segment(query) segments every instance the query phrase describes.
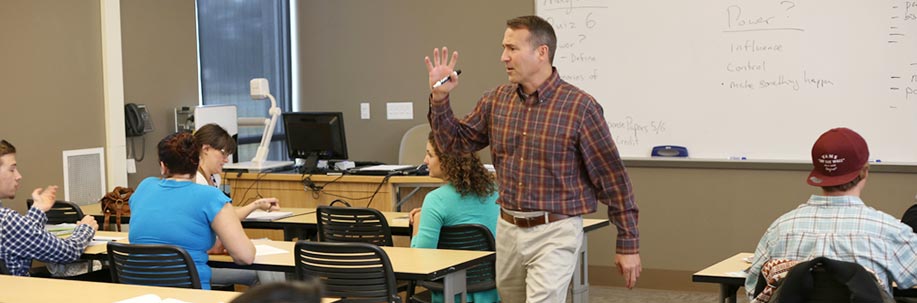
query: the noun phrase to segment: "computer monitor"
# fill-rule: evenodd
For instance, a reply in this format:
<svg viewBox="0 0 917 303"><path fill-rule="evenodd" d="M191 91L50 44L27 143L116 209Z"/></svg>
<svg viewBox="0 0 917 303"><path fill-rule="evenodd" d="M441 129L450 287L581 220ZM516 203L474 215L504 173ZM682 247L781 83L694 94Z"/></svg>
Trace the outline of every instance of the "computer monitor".
<svg viewBox="0 0 917 303"><path fill-rule="evenodd" d="M290 158L297 158L306 159L302 169L307 172L314 171L318 160L348 160L343 116L342 112L289 112L282 115Z"/></svg>

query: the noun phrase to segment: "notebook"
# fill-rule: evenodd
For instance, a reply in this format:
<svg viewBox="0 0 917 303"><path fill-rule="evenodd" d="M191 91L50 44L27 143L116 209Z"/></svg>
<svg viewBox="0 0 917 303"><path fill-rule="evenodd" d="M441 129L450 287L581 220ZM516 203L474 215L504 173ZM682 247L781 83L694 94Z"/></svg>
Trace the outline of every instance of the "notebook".
<svg viewBox="0 0 917 303"><path fill-rule="evenodd" d="M348 171L350 174L363 175L405 175L413 173L416 169L416 166L410 165L374 165L372 166L360 167L352 169Z"/></svg>
<svg viewBox="0 0 917 303"><path fill-rule="evenodd" d="M269 212L257 210L249 214L245 219L247 221L271 221L285 218L293 216L292 212L275 211Z"/></svg>

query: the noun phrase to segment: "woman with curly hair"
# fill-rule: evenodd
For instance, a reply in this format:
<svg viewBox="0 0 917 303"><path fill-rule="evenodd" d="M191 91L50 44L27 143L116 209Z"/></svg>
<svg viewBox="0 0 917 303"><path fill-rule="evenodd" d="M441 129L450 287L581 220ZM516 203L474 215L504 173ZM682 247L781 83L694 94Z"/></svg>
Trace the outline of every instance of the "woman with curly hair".
<svg viewBox="0 0 917 303"><path fill-rule="evenodd" d="M444 179L447 183L426 195L422 207L412 210L410 216L413 228L412 248L437 248L440 231L443 226L477 223L485 226L495 234L500 207L496 202L498 195L493 175L487 170L475 154L453 154L443 153L437 146L431 131L428 140L424 162L429 168L429 176ZM499 298L496 289L468 294L468 302L498 302ZM443 302L442 293L433 293L433 302Z"/></svg>

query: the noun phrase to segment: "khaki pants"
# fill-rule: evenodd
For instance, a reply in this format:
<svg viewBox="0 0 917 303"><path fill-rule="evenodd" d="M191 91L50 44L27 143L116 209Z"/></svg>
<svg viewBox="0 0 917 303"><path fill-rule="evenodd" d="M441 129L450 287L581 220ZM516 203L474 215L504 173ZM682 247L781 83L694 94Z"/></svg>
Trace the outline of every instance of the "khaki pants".
<svg viewBox="0 0 917 303"><path fill-rule="evenodd" d="M496 278L498 292L503 302L507 303L522 302L532 303L548 302L555 303L564 302L577 260L577 253L581 247L583 234L582 217L574 217L529 228L520 228L498 217L496 244Z"/></svg>

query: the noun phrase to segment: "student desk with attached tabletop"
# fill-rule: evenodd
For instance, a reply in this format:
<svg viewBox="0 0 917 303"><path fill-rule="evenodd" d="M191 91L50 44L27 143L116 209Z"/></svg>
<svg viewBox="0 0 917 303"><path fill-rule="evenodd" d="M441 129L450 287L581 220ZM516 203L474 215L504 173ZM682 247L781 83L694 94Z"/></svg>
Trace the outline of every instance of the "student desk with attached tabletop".
<svg viewBox="0 0 917 303"><path fill-rule="evenodd" d="M737 299L737 292L739 288L744 286L745 280L744 271L751 265L744 260L749 260L754 255L751 253L739 253L733 256L695 273L692 276L692 282L716 283L720 284L720 293L719 302L726 302L735 303Z"/></svg>
<svg viewBox="0 0 917 303"><path fill-rule="evenodd" d="M102 302L115 302L123 300L153 294L163 299L170 298L185 302L202 303L229 302L242 293L235 292L148 286L56 279L0 275L0 283L6 291L0 291L0 302L16 303L37 302L97 303ZM331 302L336 300L327 300Z"/></svg>
<svg viewBox="0 0 917 303"><path fill-rule="evenodd" d="M453 294L466 293L465 277L467 269L481 263L494 260L495 256L493 252L395 247L381 247L386 253L391 261L396 278L408 280L430 280L443 279L444 284L449 285ZM291 272L295 272L294 246L295 242L283 241L257 240L252 242L257 246L265 245L285 251L284 253L263 255L257 255L252 265L239 265L234 263L229 255L211 255L208 264L213 267L221 267ZM107 259L105 243L88 247L83 255L83 259ZM119 242L127 242L127 232L99 232L96 236L123 237ZM445 296L446 302L451 302L455 296Z"/></svg>

